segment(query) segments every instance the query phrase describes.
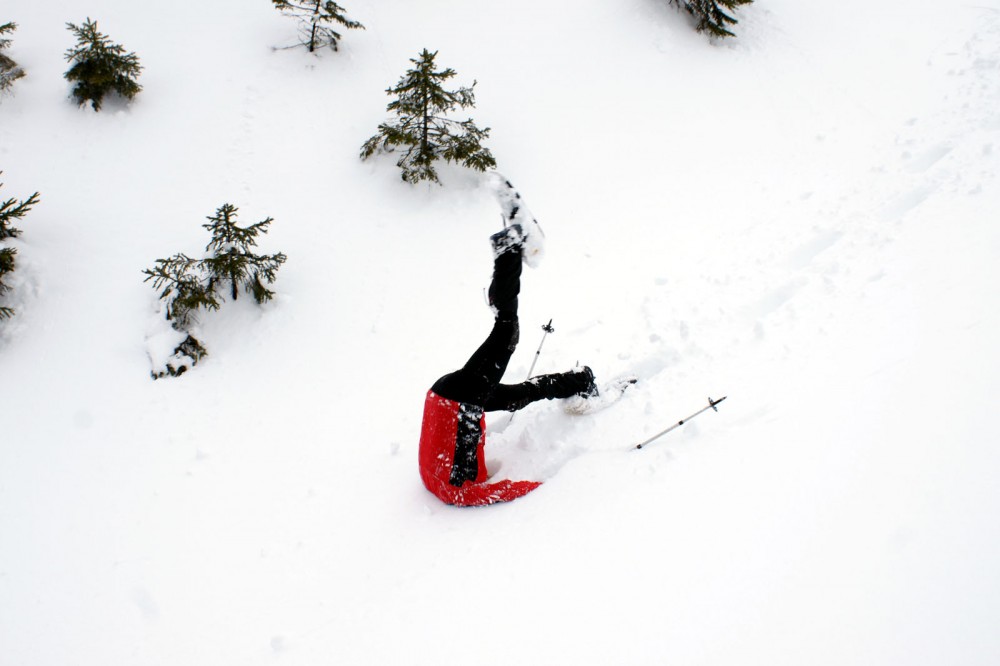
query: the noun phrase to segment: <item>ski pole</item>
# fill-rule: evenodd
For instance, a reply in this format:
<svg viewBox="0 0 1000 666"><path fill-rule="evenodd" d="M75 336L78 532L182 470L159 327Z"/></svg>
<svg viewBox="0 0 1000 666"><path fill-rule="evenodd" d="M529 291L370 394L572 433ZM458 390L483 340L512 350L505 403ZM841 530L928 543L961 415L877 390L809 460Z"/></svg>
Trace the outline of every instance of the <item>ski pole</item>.
<svg viewBox="0 0 1000 666"><path fill-rule="evenodd" d="M548 334L554 332L554 328L552 326L552 319L550 318L549 322L541 327L544 333L528 372L526 380L531 378L534 369L541 352L542 346Z"/></svg>
<svg viewBox="0 0 1000 666"><path fill-rule="evenodd" d="M709 397L708 400L709 405L705 407L666 429L644 441L636 445L634 449L641 449L648 444L668 433L676 428L681 426L690 420L709 409L712 409L717 412L717 405L726 399L727 395L722 398L714 401Z"/></svg>
<svg viewBox="0 0 1000 666"><path fill-rule="evenodd" d="M548 334L554 332L554 328L552 326L552 319L550 318L549 322L541 327L544 332L534 358L527 374L526 381L531 378L534 369L538 359L545 340ZM516 412L511 414L508 424L512 423Z"/></svg>

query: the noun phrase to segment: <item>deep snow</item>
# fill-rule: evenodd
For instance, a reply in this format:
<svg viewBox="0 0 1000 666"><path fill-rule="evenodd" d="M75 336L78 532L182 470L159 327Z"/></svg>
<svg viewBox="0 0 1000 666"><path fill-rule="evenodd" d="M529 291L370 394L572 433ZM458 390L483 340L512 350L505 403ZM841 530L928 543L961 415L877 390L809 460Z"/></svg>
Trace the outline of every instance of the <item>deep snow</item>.
<svg viewBox="0 0 1000 666"><path fill-rule="evenodd" d="M143 3L8 0L0 17L20 24L10 54L28 73L0 103L1 197L43 196L20 226L17 319L0 325L0 664L430 664L452 659L489 664L995 664L1000 658L1000 545L996 401L1000 396L996 257L1000 256L1000 3L758 0L739 12L738 39L711 45L663 0L473 3L456 0L353 0L345 7L367 30L345 32L340 54L270 49L293 42L296 26L265 2ZM423 394L435 377L461 364L491 325L482 297L498 210L481 175L444 168L442 187L404 185L390 157L361 163L356 153L385 117L385 93L424 46L477 90L476 124L493 128L488 145L546 229L548 251L541 267L525 273L522 344L508 377L525 375L546 321L554 320L537 372L588 363L602 376L638 371L643 382L607 411L574 418L549 402L491 421L490 463L496 474L546 479L541 489L509 505L464 511L439 504L420 484L415 461ZM160 257L205 246L204 219L225 201L238 206L244 223L275 217L261 249L288 254L271 305L230 303L201 321L210 358L182 378L152 382L147 349L158 303L140 271ZM89 16L145 65L138 100L94 113L70 102L61 55L73 41L63 25ZM723 393L727 403L639 453L628 448Z"/></svg>

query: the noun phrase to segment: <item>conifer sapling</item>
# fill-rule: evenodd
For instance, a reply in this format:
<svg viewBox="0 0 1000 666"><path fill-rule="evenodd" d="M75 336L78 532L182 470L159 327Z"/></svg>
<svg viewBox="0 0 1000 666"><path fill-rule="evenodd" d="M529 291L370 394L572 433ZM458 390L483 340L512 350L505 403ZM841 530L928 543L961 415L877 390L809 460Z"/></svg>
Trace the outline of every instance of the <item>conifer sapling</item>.
<svg viewBox="0 0 1000 666"><path fill-rule="evenodd" d="M211 231L212 239L206 248L213 255L201 261L209 276L208 289L215 292L221 284L229 282L231 297L236 301L240 287L253 296L258 305L269 301L274 293L264 286L264 282L273 283L278 269L287 259L283 253L261 256L256 255L250 250L257 245L257 236L265 232L273 219L269 217L262 221L243 228L236 224L237 208L227 203L215 211L215 215L208 218L211 222L202 226Z"/></svg>
<svg viewBox="0 0 1000 666"><path fill-rule="evenodd" d="M24 71L18 66L16 62L3 52L11 45L11 40L7 37L17 29L17 23L9 22L0 26L0 92L4 92L10 89L14 82L25 75Z"/></svg>
<svg viewBox="0 0 1000 666"><path fill-rule="evenodd" d="M471 119L456 121L445 117L446 113L458 108L474 107L474 81L472 86L450 91L444 90L443 83L456 75L455 70L449 68L436 72L434 60L437 54L424 49L417 59L410 60L416 67L407 71L396 86L385 91L389 95L395 95L396 99L388 104L387 110L396 114L397 120L379 124L378 133L362 145L361 158L366 159L379 152L392 152L397 148L406 150L396 164L402 169L402 180L412 183L427 180L439 182L433 163L439 158L481 171L497 166L489 150L481 145L481 141L488 137L490 128L479 129Z"/></svg>
<svg viewBox="0 0 1000 666"><path fill-rule="evenodd" d="M95 111L100 111L105 95L113 92L131 101L142 89L135 79L140 73L142 68L135 53L126 53L124 47L114 43L105 35L99 32L97 23L88 18L82 27L67 22L67 27L77 38L77 45L66 52L65 57L72 65L64 75L67 80L75 83L72 93L80 107L89 101Z"/></svg>
<svg viewBox="0 0 1000 666"><path fill-rule="evenodd" d="M278 269L287 259L283 253L260 256L254 254L250 249L256 246L258 236L267 232L267 228L273 220L269 217L262 221L246 227L236 225L237 208L227 203L220 207L204 226L213 236L206 248L207 258L195 259L180 253L166 259L157 259L155 268L143 270L146 282L152 281L152 286L160 291L160 299L165 302L165 316L175 330L186 333L186 337L176 348L162 371L153 370L153 378L183 374L189 365L194 366L208 351L188 330L195 321L195 314L202 308L212 311L220 308L222 300L221 289L227 288L231 297L237 300L240 288L252 295L258 304L268 301L275 295L264 285L273 283Z"/></svg>
<svg viewBox="0 0 1000 666"><path fill-rule="evenodd" d="M278 269L287 259L283 253L259 256L250 250L257 245L257 236L267 233L267 228L274 219L269 218L247 227L241 227L236 224L237 208L227 203L220 207L203 227L211 232L212 238L206 247L209 256L199 260L180 253L166 259L157 259L155 268L142 271L155 289L161 289L160 299L167 302L166 317L179 330L187 329L197 309L218 310L220 306L220 290L226 286L234 301L238 298L240 288L252 295L258 304L269 301L274 295L263 283L273 284Z"/></svg>
<svg viewBox="0 0 1000 666"><path fill-rule="evenodd" d="M347 18L345 8L329 0L272 0L276 8L284 14L295 17L300 23L300 45L305 45L310 53L328 45L332 50L337 51L339 41L343 36L331 26L338 24L347 29L365 29L361 23Z"/></svg>

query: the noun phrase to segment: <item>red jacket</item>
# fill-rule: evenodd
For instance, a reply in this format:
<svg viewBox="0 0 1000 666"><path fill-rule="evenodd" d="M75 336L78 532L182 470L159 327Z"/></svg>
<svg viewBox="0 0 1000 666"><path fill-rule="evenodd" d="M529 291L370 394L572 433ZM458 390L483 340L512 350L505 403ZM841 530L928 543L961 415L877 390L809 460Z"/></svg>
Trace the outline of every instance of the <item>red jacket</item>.
<svg viewBox="0 0 1000 666"><path fill-rule="evenodd" d="M419 450L419 467L422 480L429 491L446 503L459 506L481 506L516 499L539 487L542 482L504 480L488 484L483 448L485 444L485 415L478 411L478 433L475 420L471 423L472 432L464 435L476 437L474 451L470 447L467 456L467 465L471 466L465 473L469 480L460 481L460 485L455 485L464 474L455 469L456 451L461 458L462 428L459 423L462 404L439 396L432 391L428 391L425 403ZM467 414L470 406L465 406Z"/></svg>

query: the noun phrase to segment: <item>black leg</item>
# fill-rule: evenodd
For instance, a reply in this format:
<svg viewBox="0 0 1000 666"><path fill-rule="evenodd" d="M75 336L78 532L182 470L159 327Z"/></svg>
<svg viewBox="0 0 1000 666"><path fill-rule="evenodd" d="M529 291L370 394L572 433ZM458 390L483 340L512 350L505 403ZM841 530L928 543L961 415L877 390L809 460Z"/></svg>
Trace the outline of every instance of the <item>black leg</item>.
<svg viewBox="0 0 1000 666"><path fill-rule="evenodd" d="M519 324L517 314L517 299L520 289L520 277L523 264L519 247L512 247L495 258L493 274L488 293L496 314L494 325L489 335L461 369L439 379L432 388L435 393L449 400L478 405L484 405L499 384L519 340Z"/></svg>

